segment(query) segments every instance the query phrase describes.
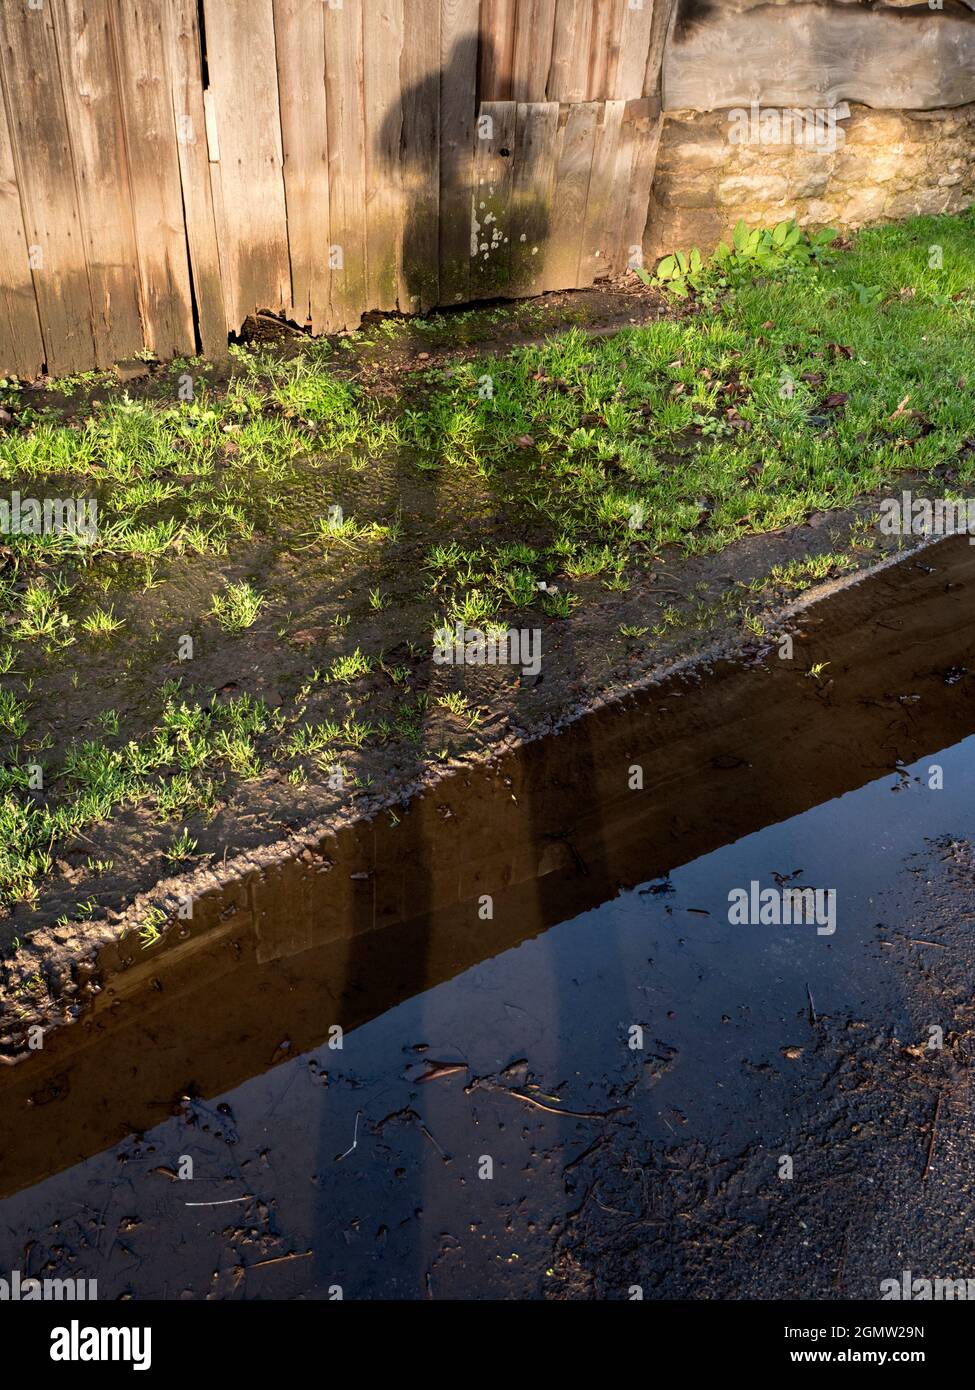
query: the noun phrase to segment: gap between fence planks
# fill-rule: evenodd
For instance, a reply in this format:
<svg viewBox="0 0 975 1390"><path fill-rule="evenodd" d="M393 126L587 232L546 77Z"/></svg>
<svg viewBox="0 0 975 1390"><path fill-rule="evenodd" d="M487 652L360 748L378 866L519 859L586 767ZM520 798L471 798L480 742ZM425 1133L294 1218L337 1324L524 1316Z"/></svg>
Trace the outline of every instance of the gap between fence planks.
<svg viewBox="0 0 975 1390"><path fill-rule="evenodd" d="M212 187L201 71L201 41L195 0L163 0L165 21L164 36L167 53L182 202L198 337L204 354L212 359L226 355L228 324L222 284L222 272Z"/></svg>

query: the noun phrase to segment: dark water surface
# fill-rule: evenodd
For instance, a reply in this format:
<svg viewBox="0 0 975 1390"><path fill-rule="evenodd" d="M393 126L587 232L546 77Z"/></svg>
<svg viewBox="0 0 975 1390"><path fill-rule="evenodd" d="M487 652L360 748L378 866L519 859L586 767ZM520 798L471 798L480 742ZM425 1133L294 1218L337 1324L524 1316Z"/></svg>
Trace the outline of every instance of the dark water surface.
<svg viewBox="0 0 975 1390"><path fill-rule="evenodd" d="M453 853L463 886L452 901L374 929L293 941L286 897L282 939L202 938L161 957L156 975L127 990L125 973L106 979L90 1018L53 1037L44 1055L0 1073L4 1117L0 1172L0 1272L97 1278L100 1297L395 1298L625 1297L635 1283L649 1296L871 1297L872 1259L926 1259L932 1213L901 1214L901 1188L938 1203L938 1183L968 1183L963 1134L950 1131L967 1030L974 874L966 849L975 838L975 688L969 547L952 545L926 553L924 565L863 584L808 620L808 649L789 670L773 651L654 692L565 735L565 757L537 746L535 770L439 795L453 840L426 847L441 873ZM834 890L835 930L728 922L729 892L752 884ZM534 852L532 869L489 867L504 800L542 780L556 792L520 852ZM939 1259L968 1260L970 1219L949 1203L942 1208ZM926 1072L908 1048L926 1042L934 1025L950 1039ZM939 1150L925 1126L933 1096L948 1096ZM630 792L628 770L643 765L644 791ZM819 680L806 674L813 658L832 662ZM494 917L481 917L481 892L493 892Z"/></svg>

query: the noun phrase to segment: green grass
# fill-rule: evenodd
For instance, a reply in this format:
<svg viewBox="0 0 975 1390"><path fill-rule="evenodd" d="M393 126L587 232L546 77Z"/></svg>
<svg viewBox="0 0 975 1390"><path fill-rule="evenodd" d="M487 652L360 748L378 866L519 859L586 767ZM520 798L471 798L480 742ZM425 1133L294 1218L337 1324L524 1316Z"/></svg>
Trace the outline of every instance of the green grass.
<svg viewBox="0 0 975 1390"><path fill-rule="evenodd" d="M975 481L975 214L868 230L817 266L786 265L764 275L703 265L679 313L602 338L572 326L533 346L424 368L373 393L357 378L358 353L397 344L411 330L444 350L510 322L510 310L434 316L409 326L390 320L334 345L310 343L290 358L235 348L230 383L217 391L205 363L170 364L146 399L132 399L102 374L60 385L101 397L73 424L45 408L25 412L0 437L0 494L96 498L99 530L91 543L71 534L0 537L0 904L34 900L62 840L137 803L164 820L209 814L228 783L255 778L282 761L293 786L347 751L390 740L421 746L434 710L469 727L481 717L461 693L427 697L410 687L411 660L425 658L439 626L506 627L519 614L564 624L580 606L622 592L669 547L690 556L719 551L739 538L799 523L811 512L845 507L909 472L931 476L933 487L965 489ZM254 546L295 558L295 572L340 576L348 606L315 618L315 631L349 629L344 656L320 656L321 669L276 711L246 697L221 704L167 684L138 738L113 709L54 755L36 712L47 676L57 672L75 684L123 647L148 651L170 639L164 624L142 623L140 605L172 605L184 631L208 614L225 632L289 638L304 625L281 613L281 587L227 577L265 572L251 557ZM408 576L419 616L405 651L384 661L375 631ZM779 566L750 597L809 587L848 562L841 554ZM617 630L627 640L660 638L706 615L671 604ZM372 697L348 685L367 675L394 688L398 705L388 720L351 704ZM522 305L520 323L552 327L551 311ZM189 369L195 398L179 400L174 383ZM179 836L168 854L174 863L192 852ZM44 766L44 790L31 786L31 765ZM198 611L185 612L185 594L203 592ZM21 387L3 387L15 411ZM202 570L206 589L188 584Z"/></svg>
<svg viewBox="0 0 975 1390"><path fill-rule="evenodd" d="M863 232L850 252L834 255L832 267L741 286L718 299L713 312L697 318L662 321L594 341L579 330L502 359L464 364L437 390L425 413L410 412L406 422L417 446L454 467L477 469L509 501L555 533L568 575L599 573L635 544L653 549L676 543L691 553L722 548L743 533L774 530L803 519L809 510L842 507L908 468L924 473L954 462L961 483L972 482L975 460L965 444L975 428L975 382L960 384L972 372L975 266L973 219L970 215ZM880 287L881 295L865 304L855 288L867 281ZM928 269L928 247L942 245L944 269ZM489 371L494 393L488 401L477 398L477 383ZM911 403L907 414L892 418L906 395Z"/></svg>
<svg viewBox="0 0 975 1390"><path fill-rule="evenodd" d="M342 682L351 681L368 674L372 668L372 662L357 647L352 653L335 659L328 669L326 679L335 682Z"/></svg>
<svg viewBox="0 0 975 1390"><path fill-rule="evenodd" d="M185 828L174 839L165 853L165 858L172 863L177 864L190 859L196 850L198 842Z"/></svg>
<svg viewBox="0 0 975 1390"><path fill-rule="evenodd" d="M252 627L265 600L248 581L244 581L236 584L228 584L224 592L214 596L210 612L224 629L231 632L238 632Z"/></svg>
<svg viewBox="0 0 975 1390"><path fill-rule="evenodd" d="M84 631L94 636L105 636L117 631L124 626L124 621L115 616L113 605L106 609L95 609L82 620L81 626Z"/></svg>
<svg viewBox="0 0 975 1390"><path fill-rule="evenodd" d="M122 807L148 801L162 820L207 809L214 800L214 784L204 773L229 771L242 778L259 776L260 765L255 752L255 739L278 728L274 712L246 695L226 704L208 707L171 696L165 697L158 720L147 737L115 746L96 740L80 740L69 745L62 768L51 771L47 801L29 792L29 764L16 759L0 769L0 901L36 900L36 878L49 871L53 862L52 847L61 837L79 833Z"/></svg>

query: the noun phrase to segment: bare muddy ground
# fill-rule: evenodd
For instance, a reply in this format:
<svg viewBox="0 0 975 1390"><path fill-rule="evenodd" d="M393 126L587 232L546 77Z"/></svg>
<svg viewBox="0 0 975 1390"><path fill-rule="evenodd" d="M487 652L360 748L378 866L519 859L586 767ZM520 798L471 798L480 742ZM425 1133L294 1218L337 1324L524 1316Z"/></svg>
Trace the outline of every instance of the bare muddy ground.
<svg viewBox="0 0 975 1390"><path fill-rule="evenodd" d="M781 662L775 646L679 676L426 792L397 825L324 838L292 865L255 865L248 882L213 888L213 919L145 964L105 972L79 1023L51 1034L42 1050L0 1071L5 1130L0 1159L0 1268L98 1279L100 1297L206 1297L489 1298L664 1298L875 1298L887 1277L970 1277L972 1154L967 1088L973 1029L975 634L971 605L975 552L961 539L936 546L811 608L792 625L800 660ZM834 891L836 929L729 923L729 892L753 883Z"/></svg>
<svg viewBox="0 0 975 1390"><path fill-rule="evenodd" d="M404 374L444 362L453 363L482 352L511 349L543 341L548 335L576 325L591 334L611 333L680 310L659 289L645 286L630 274L589 289L553 292L525 301L506 301L442 310L421 319L374 313L364 317L361 331L353 336L341 334L320 341L345 346L344 363L337 363L340 374L364 383L372 391L391 392ZM22 405L35 410L55 410L64 421L82 420L93 404L122 384L131 399L169 399L172 394L172 371L154 360L133 359L113 373L89 372L63 383L56 378L39 378L22 392ZM246 318L239 339L246 347L271 347L285 358L308 347L308 335L270 314ZM230 361L208 364L207 383L214 391L226 386L233 375ZM391 334L384 331L383 324L396 330Z"/></svg>

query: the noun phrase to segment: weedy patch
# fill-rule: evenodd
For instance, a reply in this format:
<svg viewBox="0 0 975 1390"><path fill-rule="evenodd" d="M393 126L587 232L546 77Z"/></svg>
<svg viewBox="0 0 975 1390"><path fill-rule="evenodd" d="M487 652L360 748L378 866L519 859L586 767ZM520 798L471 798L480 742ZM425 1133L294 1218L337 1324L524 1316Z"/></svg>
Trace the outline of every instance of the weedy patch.
<svg viewBox="0 0 975 1390"><path fill-rule="evenodd" d="M864 231L850 245L790 227L743 230L710 262L689 250L656 271L676 301L672 312L601 335L587 332L564 301L372 323L337 344L304 342L285 353L234 348L224 381L204 362L178 362L153 374L147 394L134 399L110 377L54 384L82 413L71 423L18 383L0 383L14 421L0 436L0 492L97 501L94 531L0 536L0 906L26 931L68 845L120 816L145 817L157 867L213 853L211 830L246 787L276 788L269 834L368 789L381 765L404 770L489 744L499 728L492 716L526 698L516 671L441 671L431 662L435 635L445 624L496 632L544 627L543 651L571 653L578 687L609 680L607 648L646 664L680 636L722 623L764 638L767 605L868 559L878 539L867 518L816 554L784 555L719 594L682 591L681 566L700 567L741 542L786 535L812 517L853 510L906 474L950 494L975 483L975 239L972 213ZM426 343L425 360L384 375L381 362L409 335ZM105 874L78 870L94 914L106 909ZM541 339L513 345L503 335L512 320ZM545 699L571 698L546 671Z"/></svg>
<svg viewBox="0 0 975 1390"><path fill-rule="evenodd" d="M228 584L224 593L215 595L210 612L226 631L243 631L253 625L264 602L263 597L256 592L252 585L245 581L237 584Z"/></svg>

